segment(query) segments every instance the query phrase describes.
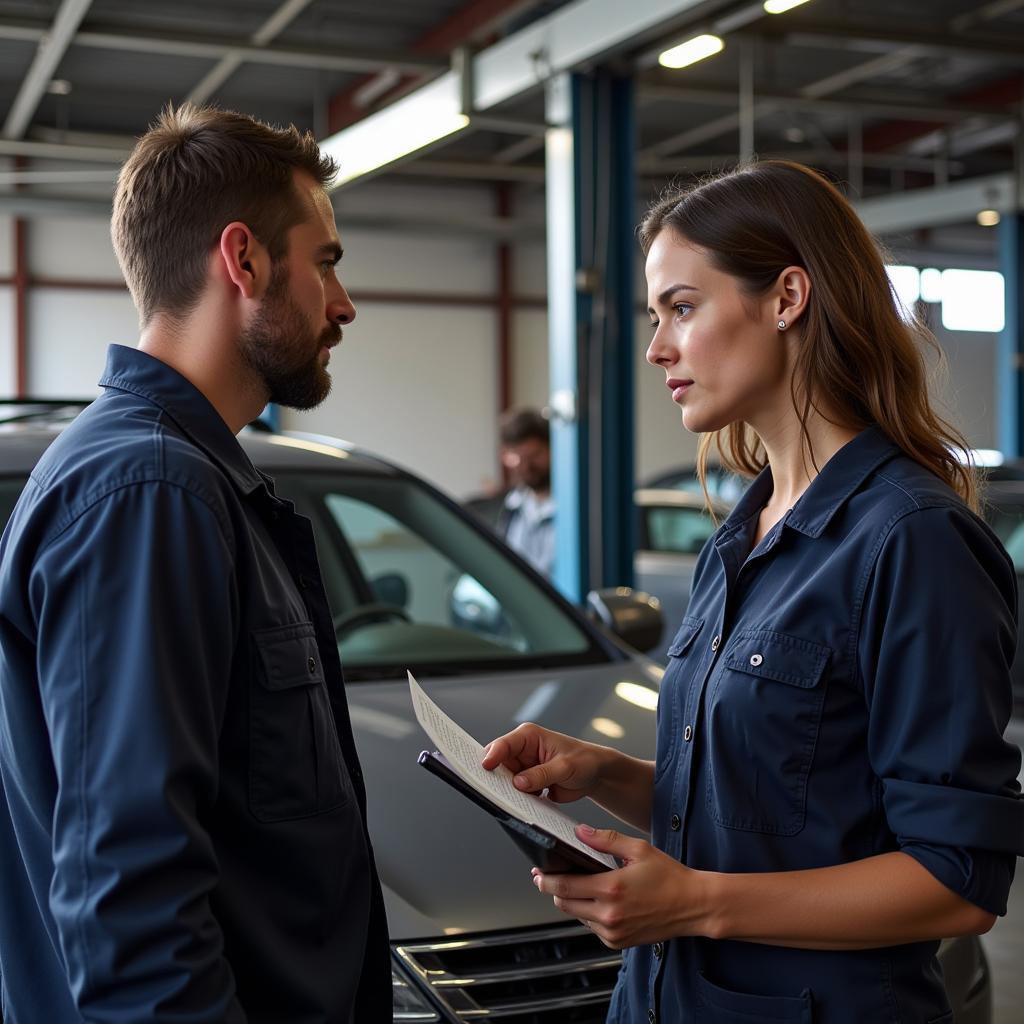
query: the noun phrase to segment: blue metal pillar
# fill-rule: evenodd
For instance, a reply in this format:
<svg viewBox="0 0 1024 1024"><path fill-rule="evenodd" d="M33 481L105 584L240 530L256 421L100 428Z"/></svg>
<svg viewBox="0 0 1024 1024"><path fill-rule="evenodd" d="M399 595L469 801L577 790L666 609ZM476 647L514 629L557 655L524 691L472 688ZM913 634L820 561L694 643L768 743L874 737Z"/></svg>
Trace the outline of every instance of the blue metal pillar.
<svg viewBox="0 0 1024 1024"><path fill-rule="evenodd" d="M572 600L581 602L591 587L631 585L634 532L634 433L633 358L635 227L634 117L632 81L602 69L593 73L557 76L548 84L547 211L550 377L552 421L553 493L556 504L556 585Z"/></svg>
<svg viewBox="0 0 1024 1024"><path fill-rule="evenodd" d="M998 344L997 374L998 418L998 446L1006 458L1017 458L1024 455L1024 212L1004 214L998 226L1001 270L1004 277L1005 297L1005 325Z"/></svg>

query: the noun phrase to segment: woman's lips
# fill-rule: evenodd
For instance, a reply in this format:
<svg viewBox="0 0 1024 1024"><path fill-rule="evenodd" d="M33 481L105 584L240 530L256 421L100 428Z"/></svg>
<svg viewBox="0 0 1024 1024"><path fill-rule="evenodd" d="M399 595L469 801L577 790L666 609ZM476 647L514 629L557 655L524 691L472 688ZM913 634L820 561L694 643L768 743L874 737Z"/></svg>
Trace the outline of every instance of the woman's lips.
<svg viewBox="0 0 1024 1024"><path fill-rule="evenodd" d="M679 402L694 382L688 379L679 379L671 378L666 383L672 394L672 401Z"/></svg>

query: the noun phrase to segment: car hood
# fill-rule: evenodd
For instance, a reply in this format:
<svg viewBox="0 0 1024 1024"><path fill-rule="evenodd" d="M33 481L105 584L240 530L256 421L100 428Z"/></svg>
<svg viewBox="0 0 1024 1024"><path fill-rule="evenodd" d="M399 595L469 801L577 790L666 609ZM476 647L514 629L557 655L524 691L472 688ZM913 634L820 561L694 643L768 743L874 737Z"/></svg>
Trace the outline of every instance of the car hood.
<svg viewBox="0 0 1024 1024"><path fill-rule="evenodd" d="M359 683L348 687L348 700L367 791L369 827L379 874L383 883L392 940L407 940L541 925L565 919L531 884L529 861L494 819L416 763L419 753L434 746L414 717L407 682ZM621 697L644 693L618 684L633 683L654 697L661 672L654 664L636 660L556 670L422 679L421 686L451 717L483 744L527 720L591 741L610 744L632 755L654 759L655 712ZM576 818L600 827L621 824L588 800L567 807ZM622 734L611 740L600 728Z"/></svg>

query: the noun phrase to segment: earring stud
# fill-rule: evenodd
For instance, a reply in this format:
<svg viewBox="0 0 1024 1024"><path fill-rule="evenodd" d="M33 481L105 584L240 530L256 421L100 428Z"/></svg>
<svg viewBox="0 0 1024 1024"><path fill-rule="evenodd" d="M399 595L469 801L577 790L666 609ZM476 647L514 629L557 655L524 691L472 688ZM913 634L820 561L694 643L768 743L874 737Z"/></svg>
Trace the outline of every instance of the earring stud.
<svg viewBox="0 0 1024 1024"><path fill-rule="evenodd" d="M778 320L778 328L780 331L784 331L787 325L785 320Z"/></svg>

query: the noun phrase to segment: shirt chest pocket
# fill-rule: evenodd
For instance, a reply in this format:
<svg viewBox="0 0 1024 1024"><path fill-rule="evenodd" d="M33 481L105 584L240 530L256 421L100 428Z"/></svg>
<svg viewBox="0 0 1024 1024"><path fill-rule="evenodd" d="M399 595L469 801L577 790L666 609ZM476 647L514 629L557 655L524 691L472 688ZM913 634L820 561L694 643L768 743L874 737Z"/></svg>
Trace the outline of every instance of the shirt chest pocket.
<svg viewBox="0 0 1024 1024"><path fill-rule="evenodd" d="M730 828L781 835L795 835L805 826L807 788L820 726L826 688L826 669L832 652L829 647L793 636L766 630L745 630L734 639L713 682L706 706L707 776L706 800L709 812L718 824Z"/></svg>
<svg viewBox="0 0 1024 1024"><path fill-rule="evenodd" d="M337 736L312 622L305 622L253 631L254 673L249 690L249 802L252 813L261 821L270 822L315 815L339 808L351 798L351 788Z"/></svg>

